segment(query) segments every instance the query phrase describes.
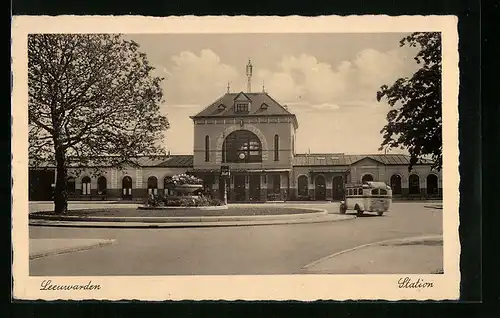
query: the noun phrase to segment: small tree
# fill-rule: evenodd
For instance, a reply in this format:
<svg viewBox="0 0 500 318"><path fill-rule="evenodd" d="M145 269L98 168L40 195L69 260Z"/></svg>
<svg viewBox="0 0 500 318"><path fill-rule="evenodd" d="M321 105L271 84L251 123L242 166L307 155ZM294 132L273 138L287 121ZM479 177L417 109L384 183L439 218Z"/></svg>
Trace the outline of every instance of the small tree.
<svg viewBox="0 0 500 318"><path fill-rule="evenodd" d="M163 101L163 93L160 85L163 78L152 76L153 67L149 63L145 54L138 51L139 45L132 41L126 41L119 35L97 34L34 34L28 36L29 144L30 163L35 166L42 162L55 162L57 175L54 195L55 213L61 214L67 212L67 169L70 164L81 166L91 165L95 167L110 164L118 167L128 159L141 155L158 155L163 153L161 142L163 138L162 131L168 128L167 118L159 113L159 106Z"/></svg>
<svg viewBox="0 0 500 318"><path fill-rule="evenodd" d="M392 108L387 115L387 123L381 131L384 139L379 150L388 149L399 147L408 149L411 158L408 169L410 170L419 160L430 156L434 162L432 168L440 170L442 165L442 110L441 87L441 34L434 32L424 33L416 32L400 40L400 46L420 47L420 50L414 58L418 64L422 64L421 68L415 72L411 78L400 78L390 87L383 85L377 95L378 102L385 97Z"/></svg>

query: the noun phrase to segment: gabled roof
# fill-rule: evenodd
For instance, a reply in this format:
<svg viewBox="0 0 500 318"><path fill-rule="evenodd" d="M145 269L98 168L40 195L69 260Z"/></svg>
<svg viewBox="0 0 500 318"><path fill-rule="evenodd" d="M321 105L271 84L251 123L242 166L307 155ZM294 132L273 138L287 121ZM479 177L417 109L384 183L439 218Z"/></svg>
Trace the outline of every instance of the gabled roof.
<svg viewBox="0 0 500 318"><path fill-rule="evenodd" d="M296 166L320 166L343 165L348 166L356 163L366 158L373 160L385 165L409 165L410 161L410 156L401 154L386 154L364 155L327 154L298 154L294 156L293 165ZM421 160L416 164L432 164L432 161L428 160Z"/></svg>
<svg viewBox="0 0 500 318"><path fill-rule="evenodd" d="M262 92L256 93L246 93L241 92L237 93L227 93L212 103L210 105L194 116L190 118L211 117L224 117L247 116L267 116L286 115L295 117L295 115L291 113L266 93ZM241 98L243 96L250 100L252 106L248 113L236 113L233 106L234 102L237 97ZM268 107L266 108L260 108L264 102ZM221 109L220 104L225 105L225 109Z"/></svg>

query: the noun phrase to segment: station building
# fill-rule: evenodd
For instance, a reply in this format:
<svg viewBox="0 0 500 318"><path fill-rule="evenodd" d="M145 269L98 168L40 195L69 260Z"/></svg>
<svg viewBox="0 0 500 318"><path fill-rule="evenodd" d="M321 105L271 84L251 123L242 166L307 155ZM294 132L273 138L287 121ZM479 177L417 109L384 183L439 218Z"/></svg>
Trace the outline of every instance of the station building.
<svg viewBox="0 0 500 318"><path fill-rule="evenodd" d="M392 187L394 198L437 198L442 196L442 177L440 172L431 169L431 161L420 161L408 172L410 156L397 154L368 154L351 155L340 153L296 153L296 135L299 125L296 116L266 92L251 92L251 66L250 61L247 67L248 85L247 92L228 92L210 104L199 113L191 117L194 127L194 147L192 155L169 155L154 159L143 157L128 161L126 169L117 169L111 166L99 168L103 171L101 176L95 177L85 172L73 177L71 172L78 167L69 168L68 191L71 200L143 200L150 194L167 194L166 181L169 176L181 173L189 173L200 177L213 196L222 198L225 179L220 177L222 166L229 166L231 173L227 186L229 202L257 202L291 200L341 200L345 184L367 181L383 181ZM55 174L55 167L48 165L43 168L30 169L30 200L50 200Z"/></svg>

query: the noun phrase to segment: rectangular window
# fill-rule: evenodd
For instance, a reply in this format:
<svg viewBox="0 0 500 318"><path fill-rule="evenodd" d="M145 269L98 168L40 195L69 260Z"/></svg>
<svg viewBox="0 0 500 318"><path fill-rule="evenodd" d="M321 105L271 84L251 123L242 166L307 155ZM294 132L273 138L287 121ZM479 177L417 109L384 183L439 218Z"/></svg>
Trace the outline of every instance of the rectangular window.
<svg viewBox="0 0 500 318"><path fill-rule="evenodd" d="M205 162L209 162L210 160L210 147L209 142L210 142L208 134L205 138Z"/></svg>
<svg viewBox="0 0 500 318"><path fill-rule="evenodd" d="M273 175L273 180L272 178L273 186L273 193L275 194L279 194L280 192L280 183L281 179L279 174L275 175Z"/></svg>
<svg viewBox="0 0 500 318"><path fill-rule="evenodd" d="M235 111L238 112L248 112L248 104L246 103L239 103L235 105L237 106L236 107Z"/></svg>
<svg viewBox="0 0 500 318"><path fill-rule="evenodd" d="M275 135L274 140L274 161L279 161L279 135Z"/></svg>

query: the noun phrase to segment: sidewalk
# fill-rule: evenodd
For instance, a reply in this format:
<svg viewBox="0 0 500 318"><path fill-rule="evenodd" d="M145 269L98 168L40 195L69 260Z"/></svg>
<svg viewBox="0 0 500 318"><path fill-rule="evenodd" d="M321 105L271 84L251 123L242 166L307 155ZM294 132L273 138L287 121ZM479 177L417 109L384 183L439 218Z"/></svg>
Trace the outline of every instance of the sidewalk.
<svg viewBox="0 0 500 318"><path fill-rule="evenodd" d="M30 260L43 257L48 256L90 249L112 244L116 241L115 240L95 239L66 239L30 239L29 248L29 258Z"/></svg>
<svg viewBox="0 0 500 318"><path fill-rule="evenodd" d="M443 268L443 242L441 236L412 238L393 240L364 245L328 256L307 265L303 269L303 273L318 274L433 274L442 272Z"/></svg>

